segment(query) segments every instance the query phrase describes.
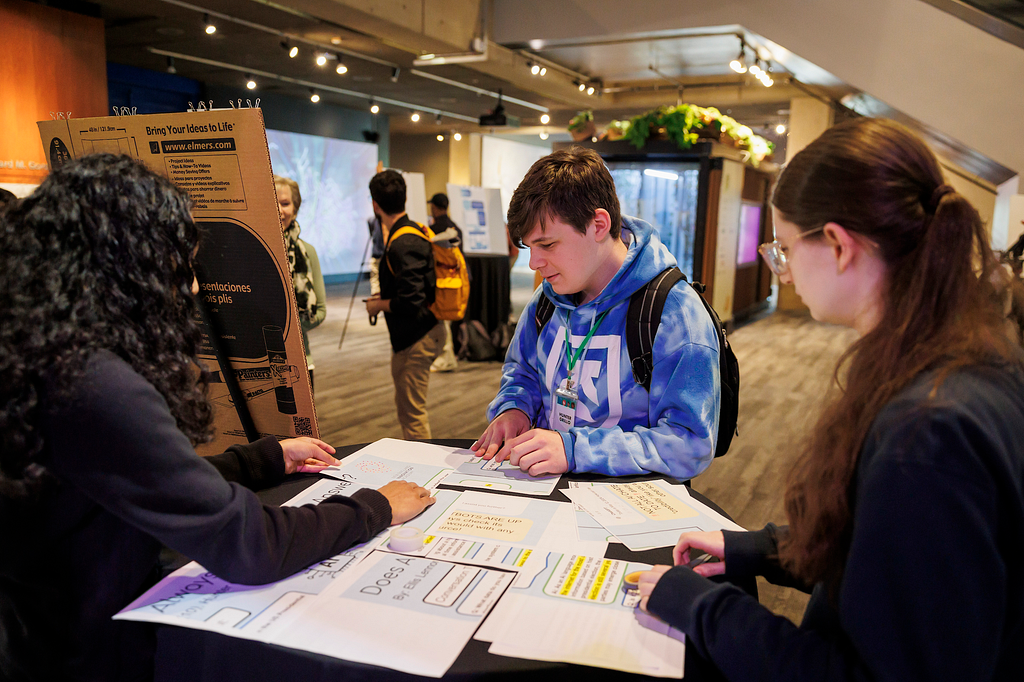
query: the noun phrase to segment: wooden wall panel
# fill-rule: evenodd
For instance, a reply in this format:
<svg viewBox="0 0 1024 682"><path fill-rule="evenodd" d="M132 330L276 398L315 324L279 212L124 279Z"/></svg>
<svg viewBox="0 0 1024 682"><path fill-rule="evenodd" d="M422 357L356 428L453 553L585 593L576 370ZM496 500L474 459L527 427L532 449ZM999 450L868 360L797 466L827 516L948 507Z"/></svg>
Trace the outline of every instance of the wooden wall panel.
<svg viewBox="0 0 1024 682"><path fill-rule="evenodd" d="M108 101L103 20L18 0L0 0L0 22L4 36L0 46L0 182L21 183L39 183L47 174L47 165L36 122L50 119L50 112L71 112L73 118L102 116L108 113Z"/></svg>

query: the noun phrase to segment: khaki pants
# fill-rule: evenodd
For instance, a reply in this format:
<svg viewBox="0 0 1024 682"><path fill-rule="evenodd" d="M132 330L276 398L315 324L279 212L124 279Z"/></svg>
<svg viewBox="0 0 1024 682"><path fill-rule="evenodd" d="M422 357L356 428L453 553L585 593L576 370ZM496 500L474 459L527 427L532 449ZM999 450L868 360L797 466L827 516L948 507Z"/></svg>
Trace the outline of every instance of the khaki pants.
<svg viewBox="0 0 1024 682"><path fill-rule="evenodd" d="M399 421L402 427L403 438L407 440L430 439L431 434L426 407L427 390L430 373L430 366L443 349L446 335L443 323L439 322L425 336L407 349L392 354L391 368L395 391L395 400Z"/></svg>

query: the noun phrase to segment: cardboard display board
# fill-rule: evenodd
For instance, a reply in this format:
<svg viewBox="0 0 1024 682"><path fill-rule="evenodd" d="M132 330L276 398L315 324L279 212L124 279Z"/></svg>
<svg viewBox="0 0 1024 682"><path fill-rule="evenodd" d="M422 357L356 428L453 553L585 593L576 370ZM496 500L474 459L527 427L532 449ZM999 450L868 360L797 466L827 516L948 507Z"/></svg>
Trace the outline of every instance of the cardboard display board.
<svg viewBox="0 0 1024 682"><path fill-rule="evenodd" d="M453 221L463 230L464 241L463 252L468 255L508 255L508 239L502 206L500 189L458 185L453 183L447 183L446 188L449 199L449 214Z"/></svg>
<svg viewBox="0 0 1024 682"><path fill-rule="evenodd" d="M122 153L138 158L189 194L193 202L193 215L204 231L196 261L203 315L203 343L199 356L214 376L209 389L215 416L214 441L198 449L201 455L221 452L232 444L267 435L283 438L319 435L292 283L279 215L262 112L258 109L231 110L45 121L37 123L51 169L72 158L96 152Z"/></svg>

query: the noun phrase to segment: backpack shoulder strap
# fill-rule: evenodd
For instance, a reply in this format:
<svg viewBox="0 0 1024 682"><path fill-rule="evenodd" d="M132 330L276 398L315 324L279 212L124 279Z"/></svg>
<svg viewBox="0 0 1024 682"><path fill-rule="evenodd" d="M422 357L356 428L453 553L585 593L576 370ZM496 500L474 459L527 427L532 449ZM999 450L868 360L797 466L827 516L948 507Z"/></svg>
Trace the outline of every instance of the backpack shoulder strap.
<svg viewBox="0 0 1024 682"><path fill-rule="evenodd" d="M385 246L385 252L383 259L389 270L394 274L394 271L388 258L388 253L391 244L397 237L409 234L415 235L429 242L429 238L420 230L406 224L390 234L387 242Z"/></svg>
<svg viewBox="0 0 1024 682"><path fill-rule="evenodd" d="M540 332L544 326L552 318L555 308L554 303L542 292L535 309L534 319L536 331L539 337Z"/></svg>
<svg viewBox="0 0 1024 682"><path fill-rule="evenodd" d="M390 234L386 248L398 237L408 234L413 234L429 241L428 237L420 230L406 224Z"/></svg>
<svg viewBox="0 0 1024 682"><path fill-rule="evenodd" d="M626 335L627 349L635 381L649 391L653 370L653 346L666 300L673 286L680 281L685 281L687 277L676 267L672 267L659 274L631 296L626 321Z"/></svg>

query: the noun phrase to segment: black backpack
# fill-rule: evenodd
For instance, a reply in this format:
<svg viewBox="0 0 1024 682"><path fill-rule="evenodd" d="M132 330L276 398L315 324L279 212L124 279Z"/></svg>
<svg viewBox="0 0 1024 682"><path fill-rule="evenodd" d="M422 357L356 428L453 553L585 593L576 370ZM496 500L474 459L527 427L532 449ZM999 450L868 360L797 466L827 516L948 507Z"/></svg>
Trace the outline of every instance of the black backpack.
<svg viewBox="0 0 1024 682"><path fill-rule="evenodd" d="M649 393L653 369L653 343L659 327L665 302L672 287L680 281L687 281L685 275L675 266L659 274L631 296L626 321L626 334L627 348L635 382L642 385ZM718 435L714 457L720 457L726 453L737 430L739 385L740 381L738 361L725 333L725 329L717 314L704 298L705 285L696 282L691 284L712 320L718 337L720 366L721 390ZM541 295L536 308L534 319L538 335L555 311L554 303L545 295Z"/></svg>

